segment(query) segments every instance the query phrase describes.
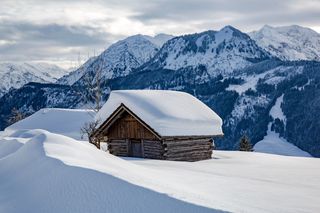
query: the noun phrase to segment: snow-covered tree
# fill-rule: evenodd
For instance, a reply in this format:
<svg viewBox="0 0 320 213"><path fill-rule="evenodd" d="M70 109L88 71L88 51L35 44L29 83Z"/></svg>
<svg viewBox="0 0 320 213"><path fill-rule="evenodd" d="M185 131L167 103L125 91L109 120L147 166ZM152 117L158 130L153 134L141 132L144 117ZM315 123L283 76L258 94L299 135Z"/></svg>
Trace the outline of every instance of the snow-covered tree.
<svg viewBox="0 0 320 213"><path fill-rule="evenodd" d="M240 140L239 147L239 151L253 151L252 146L249 139L246 135L243 135L241 139Z"/></svg>
<svg viewBox="0 0 320 213"><path fill-rule="evenodd" d="M14 107L11 111L11 114L7 121L8 124L10 125L19 121L25 118L25 115L20 111L15 108Z"/></svg>

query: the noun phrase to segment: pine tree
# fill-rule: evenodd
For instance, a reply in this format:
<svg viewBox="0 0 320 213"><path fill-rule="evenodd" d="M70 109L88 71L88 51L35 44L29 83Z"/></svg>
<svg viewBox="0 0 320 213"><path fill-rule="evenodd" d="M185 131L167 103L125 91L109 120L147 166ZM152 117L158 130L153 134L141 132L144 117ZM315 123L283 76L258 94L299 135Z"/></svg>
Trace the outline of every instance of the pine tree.
<svg viewBox="0 0 320 213"><path fill-rule="evenodd" d="M10 125L19 121L25 118L26 116L21 112L15 108L14 107L11 111L11 114L7 121L8 124Z"/></svg>
<svg viewBox="0 0 320 213"><path fill-rule="evenodd" d="M248 152L253 151L252 146L249 139L246 135L243 135L241 139L240 138L239 151L246 151Z"/></svg>

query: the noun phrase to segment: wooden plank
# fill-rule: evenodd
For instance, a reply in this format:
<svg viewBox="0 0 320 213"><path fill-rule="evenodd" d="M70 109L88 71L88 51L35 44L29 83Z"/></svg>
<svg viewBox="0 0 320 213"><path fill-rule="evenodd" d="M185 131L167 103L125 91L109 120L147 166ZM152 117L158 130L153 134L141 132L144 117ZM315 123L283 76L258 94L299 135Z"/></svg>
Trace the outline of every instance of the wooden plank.
<svg viewBox="0 0 320 213"><path fill-rule="evenodd" d="M172 141L165 141L162 143L169 145L176 145L181 144L179 145L183 144L183 145L191 143L199 144L206 143L212 143L212 140L209 140L201 139L199 140L188 140Z"/></svg>
<svg viewBox="0 0 320 213"><path fill-rule="evenodd" d="M127 149L127 156L130 156L131 148L130 150L131 143L130 145L130 140L128 139L126 139Z"/></svg>
<svg viewBox="0 0 320 213"><path fill-rule="evenodd" d="M188 141L193 140L191 141L206 140L213 140L212 137L208 136L204 137L206 136L199 136L195 137L189 136L185 136L187 137L164 137L162 140L165 142L175 142L184 141Z"/></svg>
<svg viewBox="0 0 320 213"><path fill-rule="evenodd" d="M197 143L187 143L185 144L177 144L165 145L164 147L168 149L176 148L180 148L195 147L203 147L201 146L205 147L210 146L210 147L214 145L210 143L201 143L203 144Z"/></svg>
<svg viewBox="0 0 320 213"><path fill-rule="evenodd" d="M165 160L176 161L183 161L192 162L204 160L211 159L211 156L204 156L202 157L197 157L183 158L185 157L179 158L165 158Z"/></svg>
<svg viewBox="0 0 320 213"><path fill-rule="evenodd" d="M144 141L145 140L141 139L141 145L142 153L142 157L144 157Z"/></svg>
<svg viewBox="0 0 320 213"><path fill-rule="evenodd" d="M185 153L200 152L205 152L212 151L211 149L203 148L197 148L189 149L185 148L187 149L181 149L171 150L173 149L166 150L166 153L174 154Z"/></svg>
<svg viewBox="0 0 320 213"><path fill-rule="evenodd" d="M167 153L164 154L165 159L172 160L180 160L191 161L195 161L203 159L207 159L211 158L212 154L212 151L207 151L209 152L204 152L184 153L168 155L166 155Z"/></svg>

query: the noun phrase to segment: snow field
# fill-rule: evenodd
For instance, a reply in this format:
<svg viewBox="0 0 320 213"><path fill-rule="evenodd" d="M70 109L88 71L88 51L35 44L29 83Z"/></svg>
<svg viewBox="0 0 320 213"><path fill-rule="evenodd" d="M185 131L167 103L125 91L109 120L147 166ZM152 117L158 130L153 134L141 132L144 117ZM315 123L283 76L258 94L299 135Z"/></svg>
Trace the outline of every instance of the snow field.
<svg viewBox="0 0 320 213"><path fill-rule="evenodd" d="M88 119L88 112L84 110L74 110L46 109L7 128L4 132L0 132L0 212L12 213L19 212L137 212L218 212L222 211L239 212L318 212L320 208L320 164L318 158L294 157L252 152L224 151L213 151L213 159L196 162L180 162L116 157L96 148L87 142L76 140L81 137L75 134L78 127ZM57 122L61 116L67 120L79 123L70 127L69 122ZM46 130L40 129L37 119L41 119Z"/></svg>

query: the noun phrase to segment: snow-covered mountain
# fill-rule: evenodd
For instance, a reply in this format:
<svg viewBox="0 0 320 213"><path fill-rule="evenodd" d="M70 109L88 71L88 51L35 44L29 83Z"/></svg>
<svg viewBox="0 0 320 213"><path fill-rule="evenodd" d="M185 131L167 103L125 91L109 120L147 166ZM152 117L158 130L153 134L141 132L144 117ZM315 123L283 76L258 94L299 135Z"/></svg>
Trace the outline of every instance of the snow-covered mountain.
<svg viewBox="0 0 320 213"><path fill-rule="evenodd" d="M274 27L266 25L258 31L254 31L248 34L257 42L258 45L262 47L273 55L283 60L315 60L320 61L320 34L311 29L303 27L296 25L280 27Z"/></svg>
<svg viewBox="0 0 320 213"><path fill-rule="evenodd" d="M86 74L85 78L86 77L93 78L97 70L101 70L101 74L103 79L109 79L121 76L125 76L129 74L132 70L140 66L152 58L158 51L164 42L173 37L165 34L160 34L154 37L143 35L135 35L119 41L113 44L97 57L89 59L83 66L66 76L65 76L58 81L58 83L71 85L74 83Z"/></svg>
<svg viewBox="0 0 320 213"><path fill-rule="evenodd" d="M162 68L176 70L187 67L194 67L204 66L209 74L213 76L223 73L231 73L236 69L240 69L252 64L252 63L264 60L270 58L270 55L256 44L248 35L230 26L226 26L219 31L207 31L200 33L193 34L176 37L165 43L155 58L149 62L145 69L155 69Z"/></svg>
<svg viewBox="0 0 320 213"><path fill-rule="evenodd" d="M56 82L58 79L67 73L67 71L55 65L44 63L20 63L17 62L13 63L0 63L0 97L7 92L12 88L18 88L29 82L33 82L52 83Z"/></svg>

